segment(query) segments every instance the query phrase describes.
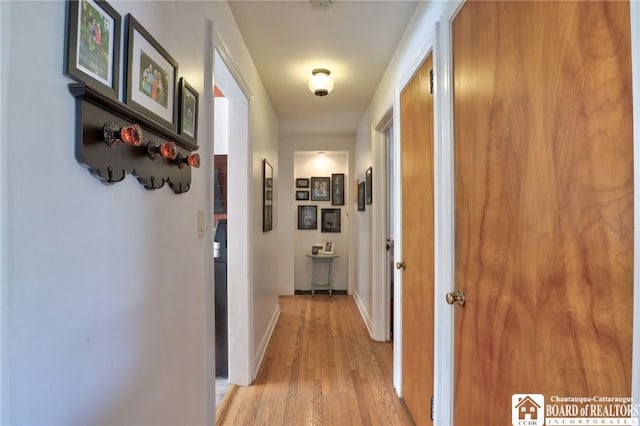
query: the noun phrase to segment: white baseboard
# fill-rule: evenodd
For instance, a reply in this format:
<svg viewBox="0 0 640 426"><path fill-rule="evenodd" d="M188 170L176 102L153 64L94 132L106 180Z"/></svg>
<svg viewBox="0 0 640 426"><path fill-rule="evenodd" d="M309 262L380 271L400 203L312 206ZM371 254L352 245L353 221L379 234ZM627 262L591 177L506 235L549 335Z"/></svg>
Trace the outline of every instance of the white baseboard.
<svg viewBox="0 0 640 426"><path fill-rule="evenodd" d="M355 301L362 318L369 333L370 337L372 337L372 322L371 318L369 314L366 310L365 306L358 293L357 290L354 290L352 295Z"/></svg>
<svg viewBox="0 0 640 426"><path fill-rule="evenodd" d="M278 303L275 308L257 352L255 358L253 375L252 380L256 378L265 356L266 350L270 341L279 317L281 312L280 308Z"/></svg>

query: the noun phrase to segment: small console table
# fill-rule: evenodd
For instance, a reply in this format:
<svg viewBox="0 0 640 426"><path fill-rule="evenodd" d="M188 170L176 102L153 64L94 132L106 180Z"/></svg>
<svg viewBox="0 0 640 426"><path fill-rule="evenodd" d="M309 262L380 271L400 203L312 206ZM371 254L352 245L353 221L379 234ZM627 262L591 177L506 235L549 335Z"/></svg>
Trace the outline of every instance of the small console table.
<svg viewBox="0 0 640 426"><path fill-rule="evenodd" d="M312 298L315 294L315 289L328 289L330 297L332 296L332 274L331 269L332 263L335 258L339 257L338 255L324 254L319 254L315 255L311 254L305 254L312 259L312 273L311 284ZM323 264L328 264L328 270L327 281L323 283L318 282L318 267Z"/></svg>

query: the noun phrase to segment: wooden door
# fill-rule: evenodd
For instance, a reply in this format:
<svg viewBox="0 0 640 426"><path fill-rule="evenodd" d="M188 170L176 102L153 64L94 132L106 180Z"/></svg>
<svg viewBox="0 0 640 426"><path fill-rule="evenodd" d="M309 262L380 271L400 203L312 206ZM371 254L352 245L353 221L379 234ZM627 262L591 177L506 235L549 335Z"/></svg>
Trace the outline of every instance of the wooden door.
<svg viewBox="0 0 640 426"><path fill-rule="evenodd" d="M633 232L632 96L628 2L578 2L467 2L453 21L454 116L455 130L455 248L456 286L466 293L466 307L456 307L455 354L455 425L511 425L511 396L515 393L566 396L631 396L633 268Z"/></svg>
<svg viewBox="0 0 640 426"><path fill-rule="evenodd" d="M432 58L430 54L400 94L401 131L402 193L402 255L406 265L402 281L402 390L403 398L417 426L430 424L430 400L433 388L433 322L434 280L433 153L433 98L430 92L430 72L432 68Z"/></svg>

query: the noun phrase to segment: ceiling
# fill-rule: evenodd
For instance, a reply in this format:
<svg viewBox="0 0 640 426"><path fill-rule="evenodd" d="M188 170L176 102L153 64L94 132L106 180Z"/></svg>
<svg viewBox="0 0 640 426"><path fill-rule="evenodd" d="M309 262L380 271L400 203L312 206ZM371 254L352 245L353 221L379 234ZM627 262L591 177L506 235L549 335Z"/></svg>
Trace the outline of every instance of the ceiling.
<svg viewBox="0 0 640 426"><path fill-rule="evenodd" d="M395 0L376 1L358 0L332 0L326 8L326 1L308 0L268 1L230 0L228 2L278 117L281 136L354 136L361 119L419 2ZM335 82L335 88L328 96L320 97L313 95L307 87L313 68L328 68Z"/></svg>

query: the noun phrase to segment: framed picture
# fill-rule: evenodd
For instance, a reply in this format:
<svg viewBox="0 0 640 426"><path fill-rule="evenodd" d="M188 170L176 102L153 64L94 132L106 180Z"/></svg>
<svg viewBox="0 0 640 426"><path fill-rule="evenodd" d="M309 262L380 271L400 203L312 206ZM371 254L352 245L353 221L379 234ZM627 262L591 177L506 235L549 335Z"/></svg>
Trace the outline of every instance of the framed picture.
<svg viewBox="0 0 640 426"><path fill-rule="evenodd" d="M127 28L127 35L126 78L125 103L174 131L176 130L177 112L175 95L177 83L178 64L169 54L138 22L132 15L126 15Z"/></svg>
<svg viewBox="0 0 640 426"><path fill-rule="evenodd" d="M297 178L296 181L296 188L309 188L310 186L309 179L307 178Z"/></svg>
<svg viewBox="0 0 640 426"><path fill-rule="evenodd" d="M180 135L197 145L198 94L186 81L184 78L180 78L179 89L179 118L178 131Z"/></svg>
<svg viewBox="0 0 640 426"><path fill-rule="evenodd" d="M266 159L263 159L263 221L263 232L271 231L273 227L273 171L272 166L268 163Z"/></svg>
<svg viewBox="0 0 640 426"><path fill-rule="evenodd" d="M106 1L98 0L72 0L67 3L66 59L64 66L64 71L67 76L83 82L101 93L114 99L118 99L119 93L119 81L121 17Z"/></svg>
<svg viewBox="0 0 640 426"><path fill-rule="evenodd" d="M372 167L369 167L366 171L366 204L372 204Z"/></svg>
<svg viewBox="0 0 640 426"><path fill-rule="evenodd" d="M311 200L316 201L330 201L331 193L330 189L331 185L331 178L327 177L311 177Z"/></svg>
<svg viewBox="0 0 640 426"><path fill-rule="evenodd" d="M334 243L333 241L325 240L323 244L323 253L326 254L334 254Z"/></svg>
<svg viewBox="0 0 640 426"><path fill-rule="evenodd" d="M345 176L344 174L332 174L332 180L331 178L332 188L332 205L345 205L345 196L344 194L345 190L345 186L344 182Z"/></svg>
<svg viewBox="0 0 640 426"><path fill-rule="evenodd" d="M298 201L309 200L309 191L303 190L297 190L296 193L296 200Z"/></svg>
<svg viewBox="0 0 640 426"><path fill-rule="evenodd" d="M317 230L317 205L305 205L303 206L298 206L298 229L303 230Z"/></svg>
<svg viewBox="0 0 640 426"><path fill-rule="evenodd" d="M337 208L332 208L330 209L322 209L322 223L321 232L326 232L337 233L341 232L340 225L341 213L341 209Z"/></svg>
<svg viewBox="0 0 640 426"><path fill-rule="evenodd" d="M360 182L358 185L358 211L365 211L365 182Z"/></svg>

